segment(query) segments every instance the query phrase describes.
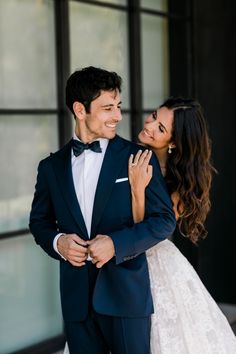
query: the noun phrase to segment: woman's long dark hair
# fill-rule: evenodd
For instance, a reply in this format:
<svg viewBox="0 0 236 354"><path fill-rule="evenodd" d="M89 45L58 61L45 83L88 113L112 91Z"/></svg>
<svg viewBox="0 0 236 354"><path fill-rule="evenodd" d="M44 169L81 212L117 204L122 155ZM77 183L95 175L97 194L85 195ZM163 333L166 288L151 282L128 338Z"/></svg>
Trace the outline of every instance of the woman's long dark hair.
<svg viewBox="0 0 236 354"><path fill-rule="evenodd" d="M195 245L199 239L205 237L207 233L204 224L207 215L210 209L210 202L209 195L212 179L212 174L214 170L210 160L211 154L211 145L207 130L206 124L200 104L196 101L191 99L174 98L170 98L160 106L173 110L174 117L172 135L172 140L175 145L168 157L167 165L166 178L167 183L170 193L177 192L179 199L177 209L180 216L178 222L179 228L182 235L189 238Z"/></svg>

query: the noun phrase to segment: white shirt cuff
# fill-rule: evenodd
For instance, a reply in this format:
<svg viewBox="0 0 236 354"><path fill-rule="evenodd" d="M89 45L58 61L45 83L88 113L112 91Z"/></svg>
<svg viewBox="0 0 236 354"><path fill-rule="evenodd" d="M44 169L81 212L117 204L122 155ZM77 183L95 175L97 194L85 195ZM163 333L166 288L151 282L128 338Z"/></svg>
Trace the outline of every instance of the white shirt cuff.
<svg viewBox="0 0 236 354"><path fill-rule="evenodd" d="M60 233L56 235L53 241L53 246L54 250L61 256L62 260L63 258L66 262L66 258L62 256L58 250L57 246L57 242L60 236L65 234L61 233Z"/></svg>

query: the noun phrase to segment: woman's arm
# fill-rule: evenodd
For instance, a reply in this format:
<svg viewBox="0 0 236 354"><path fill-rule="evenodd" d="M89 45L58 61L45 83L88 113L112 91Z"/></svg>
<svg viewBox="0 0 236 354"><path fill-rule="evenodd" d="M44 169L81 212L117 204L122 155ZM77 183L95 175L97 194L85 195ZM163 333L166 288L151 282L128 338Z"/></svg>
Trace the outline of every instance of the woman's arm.
<svg viewBox="0 0 236 354"><path fill-rule="evenodd" d="M129 159L129 164L128 168L129 174L129 181L131 186L132 204L132 210L134 222L137 223L141 222L144 218L145 210L145 189L149 183L152 177L152 167L149 163L152 153L152 151L146 150L142 153L141 149L135 156L131 155Z"/></svg>
<svg viewBox="0 0 236 354"><path fill-rule="evenodd" d="M145 189L149 183L152 177L152 167L149 163L152 153L152 151L146 150L142 153L141 149L135 156L131 155L129 161L129 181L131 186L132 202L132 210L134 222L137 223L141 222L144 218L145 212ZM171 198L173 205L173 210L177 221L179 219L180 215L178 208L179 198L179 193L175 192L171 194ZM183 208L180 204L180 212L183 213Z"/></svg>
<svg viewBox="0 0 236 354"><path fill-rule="evenodd" d="M151 179L145 190L145 219L141 222L135 223L132 225L127 225L123 228L109 234L113 241L115 249L115 264L118 265L143 253L158 243L169 237L173 232L176 226L176 223L171 201L163 178L161 175L160 167L155 154L152 154L150 161L153 171ZM131 163L135 161L130 157ZM129 166L131 170L133 166ZM129 201L131 198L127 196ZM134 165L134 171L136 169Z"/></svg>

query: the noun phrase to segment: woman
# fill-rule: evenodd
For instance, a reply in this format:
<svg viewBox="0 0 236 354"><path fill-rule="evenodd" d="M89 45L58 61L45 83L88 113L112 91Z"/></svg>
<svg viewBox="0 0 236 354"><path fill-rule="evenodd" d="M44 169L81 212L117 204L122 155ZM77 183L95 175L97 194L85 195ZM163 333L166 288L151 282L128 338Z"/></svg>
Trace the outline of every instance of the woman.
<svg viewBox="0 0 236 354"><path fill-rule="evenodd" d="M149 164L152 152L156 154L171 197L180 232L191 240L195 245L200 238L205 236L206 232L203 224L210 207L209 193L213 169L210 162L210 145L205 122L200 105L195 101L188 99L170 98L162 106L147 117L143 129L139 135L140 142L152 149L140 152L135 156L131 156L129 160L129 179L131 184L133 217L135 223L143 221L145 211L145 189L152 176L152 168ZM236 339L226 319L201 282L198 276L192 267L171 241L165 240L146 252L149 270L154 307L154 313L152 317L151 340L151 354L236 354ZM69 354L67 346L63 354Z"/></svg>
<svg viewBox="0 0 236 354"><path fill-rule="evenodd" d="M151 341L151 354L236 354L236 339L226 319L203 285L197 274L192 267L171 241L165 240L146 252L147 256L155 312L152 318ZM209 192L211 183L213 168L210 162L210 145L205 122L199 103L190 99L170 98L146 119L143 130L139 134L140 142L150 147L157 157L171 197L180 233L196 244L200 238L207 234L203 224L210 208ZM143 221L145 209L145 188L151 179L152 171L148 164L151 154L148 150L143 153L139 152L135 157L131 156L129 162L129 177L132 193L132 203L134 222Z"/></svg>

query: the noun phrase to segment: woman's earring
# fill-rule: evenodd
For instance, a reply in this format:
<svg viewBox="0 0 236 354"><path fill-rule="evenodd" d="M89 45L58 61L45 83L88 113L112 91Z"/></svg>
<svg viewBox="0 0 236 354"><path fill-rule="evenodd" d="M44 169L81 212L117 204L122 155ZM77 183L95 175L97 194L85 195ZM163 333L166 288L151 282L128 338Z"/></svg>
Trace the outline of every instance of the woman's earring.
<svg viewBox="0 0 236 354"><path fill-rule="evenodd" d="M172 153L171 146L170 144L168 147L168 153L171 154Z"/></svg>

